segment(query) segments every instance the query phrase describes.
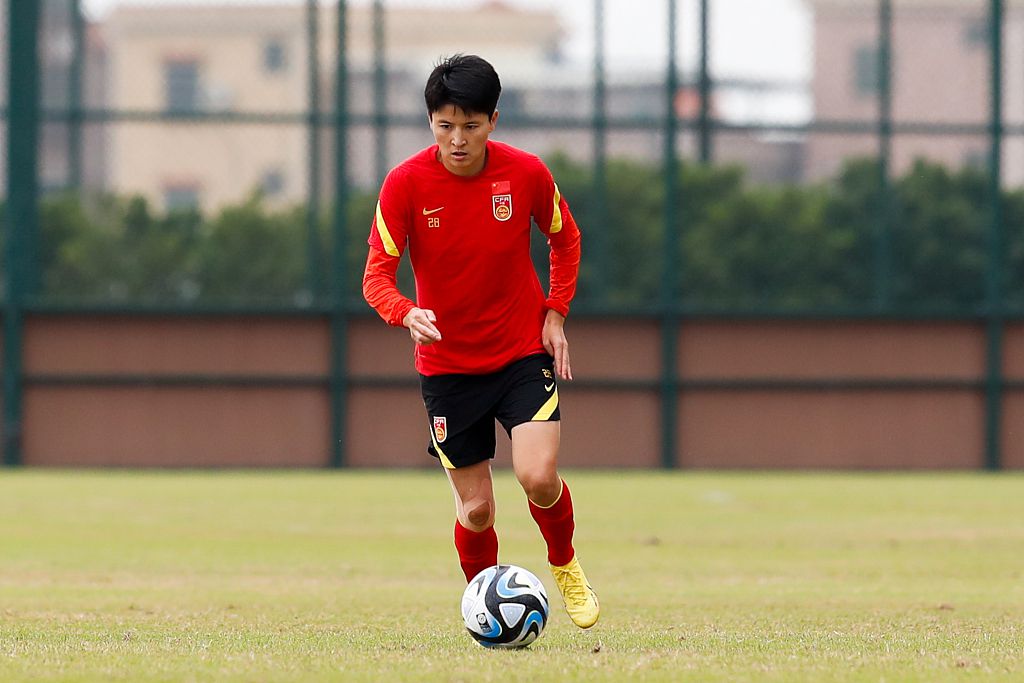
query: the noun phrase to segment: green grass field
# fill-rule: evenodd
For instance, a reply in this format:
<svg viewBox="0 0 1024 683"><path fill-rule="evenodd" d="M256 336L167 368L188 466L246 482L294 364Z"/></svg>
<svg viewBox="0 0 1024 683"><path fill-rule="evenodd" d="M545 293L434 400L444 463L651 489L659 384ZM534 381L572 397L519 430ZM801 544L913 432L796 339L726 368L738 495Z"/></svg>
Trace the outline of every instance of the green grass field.
<svg viewBox="0 0 1024 683"><path fill-rule="evenodd" d="M463 584L451 543L453 504L441 472L77 472L0 470L0 681L110 681L895 681L1024 680L1024 477L1017 475L758 474L567 472L577 507L577 549L602 600L603 620L587 633L569 623L546 570L543 546L518 487L506 471L498 475L497 490L501 560L532 568L553 595L553 615L542 638L526 651L487 651L475 644L462 628L458 610Z"/></svg>

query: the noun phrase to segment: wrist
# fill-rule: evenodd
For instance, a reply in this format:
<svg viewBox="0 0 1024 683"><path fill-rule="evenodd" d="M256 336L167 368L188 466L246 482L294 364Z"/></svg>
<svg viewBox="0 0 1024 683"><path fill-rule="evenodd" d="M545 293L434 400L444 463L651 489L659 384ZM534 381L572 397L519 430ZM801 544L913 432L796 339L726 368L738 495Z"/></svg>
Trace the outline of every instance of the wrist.
<svg viewBox="0 0 1024 683"><path fill-rule="evenodd" d="M545 322L549 323L553 322L559 324L563 324L566 318L563 314L556 310L552 309L547 309L546 315Z"/></svg>
<svg viewBox="0 0 1024 683"><path fill-rule="evenodd" d="M388 321L391 325L396 326L409 327L409 317L416 307L412 301L406 300L401 305L397 306L391 319Z"/></svg>
<svg viewBox="0 0 1024 683"><path fill-rule="evenodd" d="M567 317L569 310L569 306L566 304L554 298L548 298L545 303L548 315L553 312L559 314L563 320Z"/></svg>

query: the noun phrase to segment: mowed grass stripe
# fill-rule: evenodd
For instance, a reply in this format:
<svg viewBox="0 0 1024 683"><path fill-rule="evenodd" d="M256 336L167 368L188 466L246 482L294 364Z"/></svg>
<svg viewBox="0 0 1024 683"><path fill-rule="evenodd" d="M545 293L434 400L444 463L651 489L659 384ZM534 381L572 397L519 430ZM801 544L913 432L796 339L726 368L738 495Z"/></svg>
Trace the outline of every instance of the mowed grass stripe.
<svg viewBox="0 0 1024 683"><path fill-rule="evenodd" d="M567 472L577 507L577 547L605 610L596 629L584 633L571 626L557 598L545 636L524 652L491 652L478 647L462 630L458 609L463 583L450 538L454 504L440 471L268 472L177 472L0 470L0 680L7 681L790 681L899 681L1022 680L1024 671L1024 477L1018 474L831 474ZM511 473L497 473L498 523L502 561L525 565L541 577L554 597L542 542Z"/></svg>

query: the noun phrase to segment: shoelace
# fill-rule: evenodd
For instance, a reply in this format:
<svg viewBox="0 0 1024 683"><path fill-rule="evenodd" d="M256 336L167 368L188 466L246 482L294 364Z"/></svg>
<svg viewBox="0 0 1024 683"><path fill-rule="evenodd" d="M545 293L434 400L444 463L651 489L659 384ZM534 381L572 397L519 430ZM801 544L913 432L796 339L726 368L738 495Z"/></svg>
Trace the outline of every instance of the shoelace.
<svg viewBox="0 0 1024 683"><path fill-rule="evenodd" d="M557 581L560 586L564 586L564 592L563 597L577 604L584 604L588 601L590 592L588 587L585 582L580 580L570 570L557 569L558 575Z"/></svg>

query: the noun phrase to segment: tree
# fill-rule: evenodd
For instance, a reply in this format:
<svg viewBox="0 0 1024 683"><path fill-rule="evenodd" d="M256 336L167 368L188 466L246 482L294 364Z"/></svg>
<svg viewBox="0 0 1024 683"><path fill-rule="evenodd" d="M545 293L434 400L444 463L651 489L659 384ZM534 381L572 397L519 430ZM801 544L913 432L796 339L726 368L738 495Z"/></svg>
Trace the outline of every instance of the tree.
<svg viewBox="0 0 1024 683"><path fill-rule="evenodd" d="M255 194L243 204L224 208L205 228L204 237L198 245L196 277L200 299L206 302L229 303L250 303L307 305L313 302L314 293L310 291L306 274L306 208L299 206L271 212L264 206L260 195Z"/></svg>
<svg viewBox="0 0 1024 683"><path fill-rule="evenodd" d="M984 305L988 267L989 185L985 172L969 168L953 172L932 162L917 161L906 174L891 180L884 196L875 159L850 160L832 182L797 186L748 186L741 168L680 163L674 192L675 218L668 224L678 232L679 253L666 260L666 186L659 166L621 159L607 161L604 188L595 187L592 169L558 154L547 162L584 232L579 302L596 310L648 310L661 304L665 264L678 269L678 304L692 310L765 310L788 311L875 310L880 291L888 291L891 310L973 311ZM64 302L202 303L301 306L327 301L338 266L346 304L360 301L360 285L376 193L352 189L346 207L346 263L333 264L331 211L323 211L316 224L318 282L309 282L306 207L269 208L258 193L207 218L194 211L157 213L140 197L53 195L45 197L41 208L40 271L44 296ZM1024 189L1002 193L1003 286L1007 303L1024 307ZM547 272L548 247L540 232L535 230L531 253L544 280ZM406 258L398 274L401 289L413 296L412 274ZM879 254L890 254L890 264L878 259Z"/></svg>

